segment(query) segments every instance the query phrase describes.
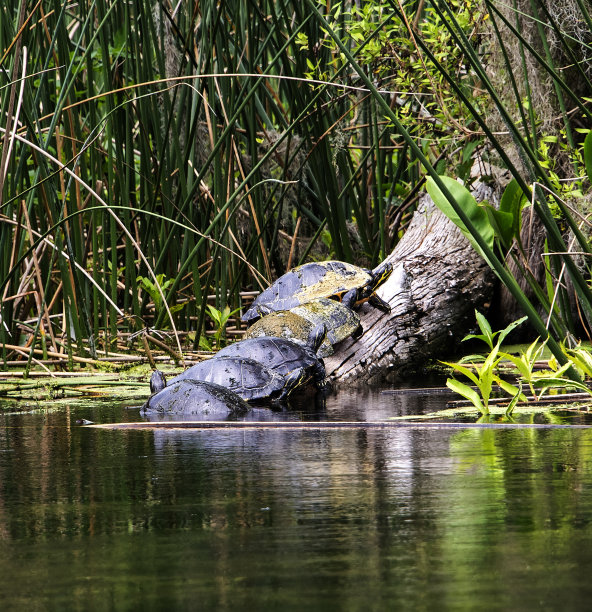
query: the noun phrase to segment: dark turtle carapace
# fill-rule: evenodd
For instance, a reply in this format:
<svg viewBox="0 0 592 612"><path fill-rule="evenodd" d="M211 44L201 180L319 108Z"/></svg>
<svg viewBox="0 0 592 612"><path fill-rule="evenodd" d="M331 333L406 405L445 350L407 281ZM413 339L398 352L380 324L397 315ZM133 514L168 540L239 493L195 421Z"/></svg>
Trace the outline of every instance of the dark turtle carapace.
<svg viewBox="0 0 592 612"><path fill-rule="evenodd" d="M322 360L317 357L316 352L325 337L325 328L318 328L319 332L316 338L316 344L310 347L282 337L266 336L254 338L248 338L230 345L220 350L216 355L216 359L223 357L246 357L256 360L268 368L278 372L284 376L296 378L302 384L312 378L318 388L324 387L325 369Z"/></svg>
<svg viewBox="0 0 592 612"><path fill-rule="evenodd" d="M376 289L387 280L392 271L392 264L388 263L383 264L374 272L342 261L326 261L303 264L291 270L279 278L256 298L242 318L245 321L252 321L273 311L288 310L294 307L319 298L333 298L341 301L347 306L353 308L366 301L385 312L390 312L390 306L376 294Z"/></svg>
<svg viewBox="0 0 592 612"><path fill-rule="evenodd" d="M234 392L222 386L204 381L190 380L182 380L168 385L153 394L142 408L143 415L150 420L198 420L202 421L231 420L245 416L250 410L250 406Z"/></svg>
<svg viewBox="0 0 592 612"><path fill-rule="evenodd" d="M185 379L202 380L218 384L231 390L247 401L256 401L284 399L299 381L284 376L253 359L244 357L215 357L196 364L171 380L169 385Z"/></svg>

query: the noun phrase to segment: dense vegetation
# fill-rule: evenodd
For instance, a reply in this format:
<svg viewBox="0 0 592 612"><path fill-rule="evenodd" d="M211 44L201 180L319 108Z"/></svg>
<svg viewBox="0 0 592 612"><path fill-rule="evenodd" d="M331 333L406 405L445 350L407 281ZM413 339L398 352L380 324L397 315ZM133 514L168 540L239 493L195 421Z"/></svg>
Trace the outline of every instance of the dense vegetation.
<svg viewBox="0 0 592 612"><path fill-rule="evenodd" d="M204 329L221 331L241 302L241 292L259 289L285 269L307 259L333 257L374 265L396 246L428 174L539 331L548 325L557 341L588 328L592 311L586 258L591 251L586 234L589 183L585 177L584 139L590 127L592 18L583 0L562 3L516 0L512 6L489 1L371 0L366 2L292 1L182 3L88 0L73 4L44 0L34 3L12 0L0 7L0 269L2 357L7 359L15 345L73 355L108 354L115 338L150 328L188 331L193 346L206 345ZM488 216L496 241L483 240L483 228L473 226L438 175L468 178L477 152L514 177L506 196L508 220ZM530 203L547 236L543 275L533 274L518 231L521 208ZM568 276L579 308L573 311L565 280ZM533 307L515 277L527 278Z"/></svg>

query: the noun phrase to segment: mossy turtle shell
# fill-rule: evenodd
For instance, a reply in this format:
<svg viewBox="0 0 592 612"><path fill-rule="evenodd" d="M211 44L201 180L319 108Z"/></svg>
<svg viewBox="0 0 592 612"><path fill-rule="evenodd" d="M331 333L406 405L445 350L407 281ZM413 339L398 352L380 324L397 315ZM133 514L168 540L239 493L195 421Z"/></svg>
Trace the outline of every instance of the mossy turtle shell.
<svg viewBox="0 0 592 612"><path fill-rule="evenodd" d="M386 264L374 275L369 271L349 263L340 261L325 261L304 264L291 270L279 278L269 287L256 297L252 305L242 317L243 321L250 321L274 311L289 310L295 306L323 297L334 297L339 299L352 290L358 290L361 298L382 301L374 297L374 291L389 275L392 269L391 264ZM389 308L384 303L383 308Z"/></svg>
<svg viewBox="0 0 592 612"><path fill-rule="evenodd" d="M279 312L273 312L263 317L250 326L245 334L245 338L255 338L269 336L285 338L289 339L305 346L310 346L310 339L316 327L311 321L301 316L290 311L281 311ZM320 357L325 357L333 354L333 347L327 338L325 338L318 349L316 354Z"/></svg>
<svg viewBox="0 0 592 612"><path fill-rule="evenodd" d="M325 370L322 362L317 356L313 348L283 337L264 336L255 338L248 338L232 344L218 351L215 358L228 357L246 357L256 360L268 368L276 371L285 376L300 369L307 380L312 376L317 384L322 384L325 376Z"/></svg>
<svg viewBox="0 0 592 612"><path fill-rule="evenodd" d="M284 389L285 379L281 374L267 368L259 362L249 358L227 357L209 359L192 366L170 381L167 387L180 381L188 379L205 381L218 384L229 389L247 401L253 401L278 398Z"/></svg>
<svg viewBox="0 0 592 612"><path fill-rule="evenodd" d="M337 301L325 298L320 298L292 308L291 312L309 320L314 325L324 325L327 333L327 338L332 345L336 344L351 336L358 337L362 332L361 322L358 314L349 308Z"/></svg>
<svg viewBox="0 0 592 612"><path fill-rule="evenodd" d="M240 396L226 388L216 384L203 381L186 379L170 384L150 397L142 409L147 420L177 420L181 419L207 421L212 420L231 420L246 415L251 408Z"/></svg>

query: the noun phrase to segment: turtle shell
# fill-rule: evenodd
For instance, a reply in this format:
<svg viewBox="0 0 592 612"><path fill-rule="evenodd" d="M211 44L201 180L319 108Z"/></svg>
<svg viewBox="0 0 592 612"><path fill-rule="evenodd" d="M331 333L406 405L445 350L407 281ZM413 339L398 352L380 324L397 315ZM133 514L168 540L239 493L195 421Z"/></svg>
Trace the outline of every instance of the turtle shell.
<svg viewBox="0 0 592 612"><path fill-rule="evenodd" d="M302 369L309 379L312 375L318 383L324 379L324 366L317 356L312 348L289 339L280 337L264 336L262 337L248 338L227 346L219 351L215 358L228 357L248 357L261 363L266 367L286 376L298 369Z"/></svg>
<svg viewBox="0 0 592 612"><path fill-rule="evenodd" d="M352 289L364 287L373 282L374 278L370 272L352 264L340 261L325 261L304 264L291 270L279 278L269 287L259 294L242 318L245 321L253 320L272 311L289 310L298 305L323 297L340 297Z"/></svg>
<svg viewBox="0 0 592 612"><path fill-rule="evenodd" d="M163 419L212 420L231 420L246 415L251 408L240 396L226 388L216 384L203 381L185 379L168 385L158 392L152 395L142 408L145 418L163 420Z"/></svg>
<svg viewBox="0 0 592 612"><path fill-rule="evenodd" d="M268 399L275 399L281 395L286 381L282 375L266 367L262 363L246 357L220 357L206 360L190 367L181 374L171 380L167 386L187 379L204 381L218 384L229 389L247 401L254 401Z"/></svg>
<svg viewBox="0 0 592 612"><path fill-rule="evenodd" d="M305 346L310 346L310 339L316 329L316 325L306 318L291 311L281 311L279 312L273 312L263 317L250 326L245 334L245 338L255 338L271 336L285 338L293 341ZM317 350L318 357L325 357L330 355L334 352L331 344L326 337Z"/></svg>
<svg viewBox="0 0 592 612"><path fill-rule="evenodd" d="M327 333L327 338L332 345L336 344L351 336L357 338L363 332L359 315L355 312L341 303L327 298L321 298L295 307L290 311L308 320L314 325L324 325Z"/></svg>

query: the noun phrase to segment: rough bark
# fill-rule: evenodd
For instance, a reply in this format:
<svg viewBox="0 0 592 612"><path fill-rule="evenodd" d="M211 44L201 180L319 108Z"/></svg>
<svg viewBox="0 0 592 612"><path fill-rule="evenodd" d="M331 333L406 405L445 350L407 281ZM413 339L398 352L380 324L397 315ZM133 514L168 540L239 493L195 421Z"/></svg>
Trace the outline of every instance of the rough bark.
<svg viewBox="0 0 592 612"><path fill-rule="evenodd" d="M421 371L427 362L457 347L464 336L475 324L474 309L483 309L492 297L494 275L455 225L440 212L426 195L415 214L407 231L387 260L393 263L393 274L377 293L390 304L392 311L389 316L368 305L363 306L360 313L364 330L362 337L355 341L347 340L339 345L334 355L325 359L328 377L336 384L347 382L394 382L415 371Z"/></svg>

